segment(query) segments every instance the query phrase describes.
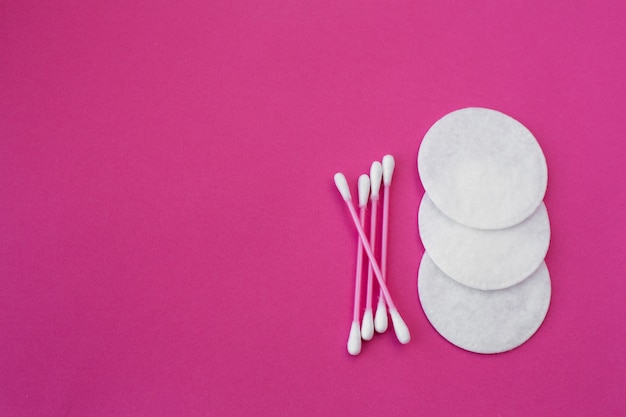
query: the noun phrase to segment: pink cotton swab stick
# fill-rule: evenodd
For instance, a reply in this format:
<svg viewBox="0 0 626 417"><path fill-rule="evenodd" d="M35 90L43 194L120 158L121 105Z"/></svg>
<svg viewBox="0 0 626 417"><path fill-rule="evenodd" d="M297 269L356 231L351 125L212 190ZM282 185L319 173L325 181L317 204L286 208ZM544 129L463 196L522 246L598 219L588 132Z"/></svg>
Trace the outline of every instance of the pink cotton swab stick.
<svg viewBox="0 0 626 417"><path fill-rule="evenodd" d="M384 186L383 191L384 194L383 213L381 259L381 266L383 278L386 281L387 250L388 242L389 207L390 193L390 187L395 166L395 161L392 155L384 155L382 162L383 182ZM388 327L388 321L386 307L382 291L380 291L378 301L374 322L375 330L379 333L384 333Z"/></svg>
<svg viewBox="0 0 626 417"><path fill-rule="evenodd" d="M374 161L371 166L370 173L370 183L371 187L370 198L371 206L370 235L369 239L370 245L373 251L375 250L377 223L377 210L379 199L379 194L382 178L382 166L379 161ZM367 341L371 340L374 334L374 324L372 304L373 292L373 271L370 263L368 269L366 303L361 330L362 339Z"/></svg>
<svg viewBox="0 0 626 417"><path fill-rule="evenodd" d="M345 177L341 172L334 175L334 181L347 206L360 239L371 264L375 275L381 288L391 316L396 336L400 343L405 344L410 341L410 333L404 321L397 310L386 285L382 277L382 273L363 229L360 224L359 218L353 203L348 185Z"/></svg>
<svg viewBox="0 0 626 417"><path fill-rule="evenodd" d="M347 344L347 350L352 355L358 355L362 348L360 325L360 316L361 292L363 269L363 248L361 240L359 238L357 246L356 276L355 280L354 303L354 308L353 319ZM363 229L365 222L365 213L370 190L370 180L367 174L362 174L358 180L358 189L360 213L359 214L360 224Z"/></svg>

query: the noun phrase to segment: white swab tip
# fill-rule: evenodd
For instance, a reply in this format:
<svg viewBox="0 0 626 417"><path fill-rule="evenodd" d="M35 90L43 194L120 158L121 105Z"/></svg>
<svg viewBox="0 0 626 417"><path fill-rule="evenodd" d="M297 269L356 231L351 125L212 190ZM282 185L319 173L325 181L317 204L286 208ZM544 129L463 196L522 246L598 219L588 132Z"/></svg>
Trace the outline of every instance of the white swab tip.
<svg viewBox="0 0 626 417"><path fill-rule="evenodd" d="M392 180L393 173L395 168L395 158L391 155L385 155L382 160L383 179L384 185L390 185Z"/></svg>
<svg viewBox="0 0 626 417"><path fill-rule="evenodd" d="M365 207L369 198L370 188L370 179L368 175L363 174L359 177L358 182L359 207Z"/></svg>
<svg viewBox="0 0 626 417"><path fill-rule="evenodd" d="M334 176L334 181L337 188L341 194L344 200L347 201L351 200L351 196L349 187L346 179L343 173L336 173Z"/></svg>
<svg viewBox="0 0 626 417"><path fill-rule="evenodd" d="M407 344L410 340L410 333L407 326L400 315L396 309L390 309L389 312L391 316L396 336L399 342L403 344Z"/></svg>
<svg viewBox="0 0 626 417"><path fill-rule="evenodd" d="M372 309L366 310L363 316L361 331L361 335L362 339L368 341L372 339L374 334L374 327Z"/></svg>
<svg viewBox="0 0 626 417"><path fill-rule="evenodd" d="M388 319L386 306L385 302L381 299L379 299L375 315L374 321L374 325L376 332L380 333L384 333L388 328Z"/></svg>
<svg viewBox="0 0 626 417"><path fill-rule="evenodd" d="M370 171L371 193L371 198L378 198L382 179L383 171L381 163L378 161L374 161L371 166Z"/></svg>
<svg viewBox="0 0 626 417"><path fill-rule="evenodd" d="M359 354L362 346L361 341L361 334L358 321L353 321L351 327L349 336L347 344L347 349L350 354L354 356Z"/></svg>

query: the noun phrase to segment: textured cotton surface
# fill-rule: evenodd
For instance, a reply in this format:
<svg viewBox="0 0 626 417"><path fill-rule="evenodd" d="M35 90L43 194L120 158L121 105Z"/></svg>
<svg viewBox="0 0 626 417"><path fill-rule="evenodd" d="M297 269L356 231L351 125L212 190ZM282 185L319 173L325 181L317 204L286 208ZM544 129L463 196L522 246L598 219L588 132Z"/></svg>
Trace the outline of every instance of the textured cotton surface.
<svg viewBox="0 0 626 417"><path fill-rule="evenodd" d="M483 230L466 227L444 215L434 204L426 193L420 205L418 219L420 237L425 248L433 262L450 277L463 284L474 288L486 290L506 288L518 283L534 272L543 260L549 247L550 237L550 227L548 215L545 205L541 203L539 207L528 219L514 226L498 230Z"/></svg>
<svg viewBox="0 0 626 417"><path fill-rule="evenodd" d="M432 261L426 252L420 264L418 280L419 298L426 316L435 329L446 339L455 345L472 352L481 353L496 353L508 351L521 345L535 333L545 318L551 298L551 286L549 273L544 263L528 278L515 286L495 291L483 291L464 286L444 274Z"/></svg>
<svg viewBox="0 0 626 417"><path fill-rule="evenodd" d="M451 218L467 226L483 229L498 229L508 227L521 222L536 210L544 196L547 184L547 167L543 152L531 132L516 120L498 111L481 108L465 108L448 114L440 119L426 133L418 153L418 170L425 189L439 209Z"/></svg>

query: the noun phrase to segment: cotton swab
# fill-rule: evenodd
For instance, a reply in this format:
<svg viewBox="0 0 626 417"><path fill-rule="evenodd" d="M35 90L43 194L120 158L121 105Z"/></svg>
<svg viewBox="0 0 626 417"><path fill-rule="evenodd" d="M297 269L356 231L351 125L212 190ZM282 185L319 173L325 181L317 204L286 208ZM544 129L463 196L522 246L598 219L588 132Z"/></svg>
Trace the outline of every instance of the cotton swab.
<svg viewBox="0 0 626 417"><path fill-rule="evenodd" d="M355 280L354 303L354 310L353 319L347 344L347 350L352 355L358 355L361 350L361 334L359 322L360 320L360 306L361 302L360 298L362 282L363 252L363 248L361 240L359 238L357 246L356 276ZM360 221L361 227L364 227L365 221L365 213L370 190L370 180L367 174L362 174L358 180L358 189L360 213Z"/></svg>
<svg viewBox="0 0 626 417"><path fill-rule="evenodd" d="M387 249L388 237L389 209L390 191L390 187L395 166L395 161L392 155L384 155L382 162L382 167L384 188L383 191L384 195L383 212L382 237L381 258L381 266L383 278L386 282ZM374 323L375 328L378 333L384 333L388 327L387 312L382 292L380 290Z"/></svg>
<svg viewBox="0 0 626 417"><path fill-rule="evenodd" d="M379 194L382 178L382 166L380 162L374 161L371 166L370 173L370 180L371 188L370 197L371 207L370 230L370 236L369 241L373 251L375 250L377 223L377 210L379 199ZM374 323L372 306L373 290L373 272L371 264L368 264L368 271L366 301L366 306L363 318L361 333L363 340L368 341L372 339L374 332Z"/></svg>
<svg viewBox="0 0 626 417"><path fill-rule="evenodd" d="M354 224L362 243L364 249L372 266L374 274L377 279L382 291L389 309L396 336L400 343L405 344L410 341L410 333L404 321L397 310L382 276L382 273L363 229L360 224L359 218L353 203L348 185L345 176L341 173L336 173L334 177L334 181L337 188L341 194L348 208Z"/></svg>

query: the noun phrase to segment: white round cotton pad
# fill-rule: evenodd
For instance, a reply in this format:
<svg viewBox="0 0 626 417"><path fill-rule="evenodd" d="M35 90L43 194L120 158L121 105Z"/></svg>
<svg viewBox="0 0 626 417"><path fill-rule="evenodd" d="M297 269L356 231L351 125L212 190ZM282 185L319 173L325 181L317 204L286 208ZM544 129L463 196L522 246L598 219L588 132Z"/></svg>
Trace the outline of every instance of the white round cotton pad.
<svg viewBox="0 0 626 417"><path fill-rule="evenodd" d="M450 218L469 227L484 229L497 229L509 227L521 222L536 210L545 195L547 180L547 168L545 158L539 145L529 130L516 120L498 111L481 108L465 108L448 114L436 122L427 132L421 144L418 155L418 169L424 188L437 207Z"/></svg>
<svg viewBox="0 0 626 417"><path fill-rule="evenodd" d="M419 271L418 286L420 302L428 319L435 329L447 340L459 347L472 352L489 354L503 352L516 348L529 339L537 330L545 318L550 303L551 291L550 277L546 266L543 262L538 269L526 279L515 286L495 291L483 291L464 286L446 275L433 263L426 252L422 259Z"/></svg>
<svg viewBox="0 0 626 417"><path fill-rule="evenodd" d="M490 290L506 288L516 284L524 279L537 269L547 253L550 239L550 226L546 207L542 202L538 209L523 222L508 228L497 230L483 230L466 227L444 215L434 204L426 193L420 205L418 217L419 232L425 248L433 262L448 276L469 287L485 290Z"/></svg>

